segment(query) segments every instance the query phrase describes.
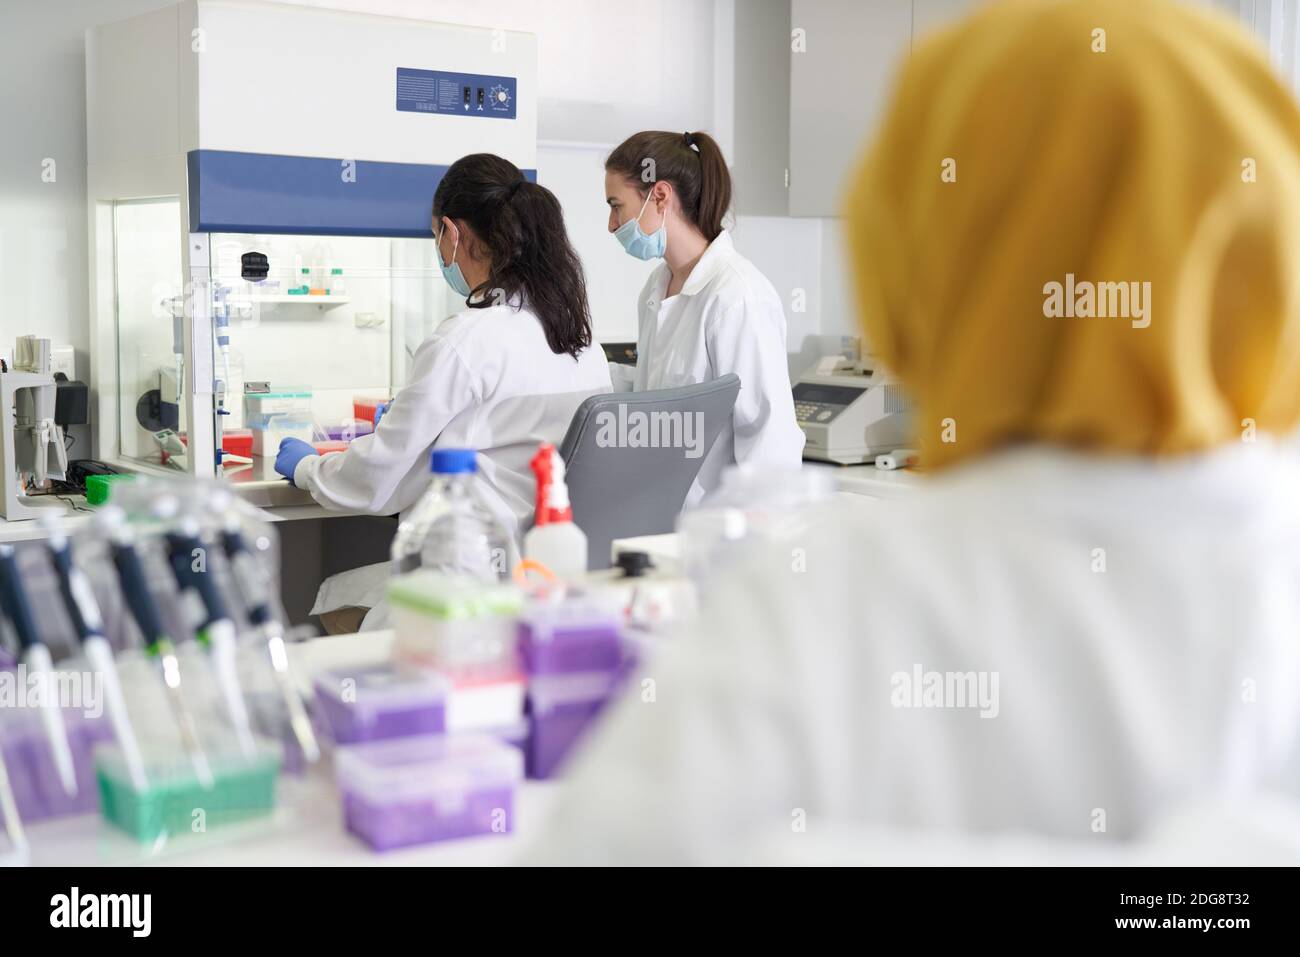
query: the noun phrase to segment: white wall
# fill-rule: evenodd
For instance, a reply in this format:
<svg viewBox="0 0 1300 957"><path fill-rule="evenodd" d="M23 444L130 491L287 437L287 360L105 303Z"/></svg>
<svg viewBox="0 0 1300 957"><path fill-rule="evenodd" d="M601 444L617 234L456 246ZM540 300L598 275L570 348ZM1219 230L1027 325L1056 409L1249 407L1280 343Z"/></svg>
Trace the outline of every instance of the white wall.
<svg viewBox="0 0 1300 957"><path fill-rule="evenodd" d="M1192 0L1204 6L1210 6L1238 19L1255 35L1267 50L1271 61L1284 78L1292 92L1300 93L1300 12L1297 8L1297 0Z"/></svg>
<svg viewBox="0 0 1300 957"><path fill-rule="evenodd" d="M482 0L472 5L456 0L284 0L293 3L531 31L539 36L539 178L561 198L572 238L585 264L597 336L606 341L635 339L635 299L651 265L632 260L606 231L602 159L623 137L642 128L715 129L715 0L645 0L634 5L588 0L543 3L532 0ZM87 27L169 5L170 0L59 0L47 3L0 0L0 78L6 91L23 91L0 102L0 128L6 132L0 155L0 352L7 351L18 334L37 333L76 347L78 376L89 377L85 188L85 125L84 32ZM737 223L737 243L771 277L788 305L791 353L805 351L823 319L838 329L846 325L842 315L827 315L822 293L822 237L828 227L815 221L757 220ZM54 183L41 182L42 162L47 156L56 162ZM796 289L805 290L806 310L797 313L792 305Z"/></svg>
<svg viewBox="0 0 1300 957"><path fill-rule="evenodd" d="M637 337L635 304L638 293L655 264L639 261L628 255L607 230L608 212L604 190L604 160L613 145L555 143L540 146L538 153L538 180L556 194L563 207L569 236L584 264L593 324L598 338L605 342L635 341Z"/></svg>
<svg viewBox="0 0 1300 957"><path fill-rule="evenodd" d="M784 302L787 321L787 346L791 376L803 372L821 356L838 351L842 335L858 335L856 320L843 287L840 241L841 222L831 219L750 216L738 218L733 229L738 248L762 270Z"/></svg>
<svg viewBox="0 0 1300 957"><path fill-rule="evenodd" d="M634 300L649 266L631 260L605 231L602 161L606 153L625 136L641 128L708 129L712 120L713 0L657 0L628 6L593 0L546 4L530 0L485 0L471 5L455 0L286 0L293 3L531 31L539 35L540 175L563 201L571 233L586 265L599 335L606 339L635 338ZM6 93L0 105L0 128L5 132L0 155L0 352L8 352L16 335L36 332L77 348L79 377L89 378L85 187L85 101L84 32L87 27L170 5L171 0L0 0L0 80ZM54 183L42 183L42 161L54 159Z"/></svg>
<svg viewBox="0 0 1300 957"><path fill-rule="evenodd" d="M90 24L134 15L168 5L168 0L64 0L36 3L25 0L0 0L0 341L0 354L10 356L16 336L38 334L75 347L77 376L85 382L89 379L88 271L87 264L84 30ZM89 455L89 438L85 429L76 429L72 457ZM53 160L52 181L43 181L46 160Z"/></svg>

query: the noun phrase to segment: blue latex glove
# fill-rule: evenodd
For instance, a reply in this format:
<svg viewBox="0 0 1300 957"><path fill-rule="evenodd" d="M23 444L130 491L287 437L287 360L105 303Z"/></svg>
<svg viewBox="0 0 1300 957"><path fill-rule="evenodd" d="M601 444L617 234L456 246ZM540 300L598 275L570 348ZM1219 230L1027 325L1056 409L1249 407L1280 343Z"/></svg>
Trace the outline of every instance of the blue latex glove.
<svg viewBox="0 0 1300 957"><path fill-rule="evenodd" d="M299 462L305 457L318 454L311 444L300 439L291 437L283 439L279 448L274 467L276 472L282 475L292 484L295 470Z"/></svg>
<svg viewBox="0 0 1300 957"><path fill-rule="evenodd" d="M387 410L389 403L387 402L381 402L377 404L373 420L373 425L377 428L380 420Z"/></svg>

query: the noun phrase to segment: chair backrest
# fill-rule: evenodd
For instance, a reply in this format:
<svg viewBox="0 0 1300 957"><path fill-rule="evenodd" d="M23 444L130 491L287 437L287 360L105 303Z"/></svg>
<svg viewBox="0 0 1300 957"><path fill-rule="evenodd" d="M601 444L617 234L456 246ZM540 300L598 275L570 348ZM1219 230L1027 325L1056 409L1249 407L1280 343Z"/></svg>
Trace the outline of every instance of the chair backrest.
<svg viewBox="0 0 1300 957"><path fill-rule="evenodd" d="M609 393L588 397L576 411L560 450L566 465L566 475L575 521L588 538L589 569L609 568L611 542L617 538L670 532L701 466L732 414L740 386L739 376L729 374L712 381L664 390Z"/></svg>

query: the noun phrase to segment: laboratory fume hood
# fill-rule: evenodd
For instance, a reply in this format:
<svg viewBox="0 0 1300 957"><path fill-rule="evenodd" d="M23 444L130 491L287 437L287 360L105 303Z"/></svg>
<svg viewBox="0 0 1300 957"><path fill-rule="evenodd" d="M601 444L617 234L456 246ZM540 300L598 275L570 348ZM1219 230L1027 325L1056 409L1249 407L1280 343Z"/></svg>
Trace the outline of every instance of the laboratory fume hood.
<svg viewBox="0 0 1300 957"><path fill-rule="evenodd" d="M458 305L441 280L431 229L432 195L445 169L459 157L476 151L500 154L536 178L536 41L533 35L248 0L189 0L179 5L88 30L86 41L94 456L134 470L220 474L250 490L283 488L272 467L280 436L297 434L333 449L371 428L371 409L403 384L414 349Z"/></svg>

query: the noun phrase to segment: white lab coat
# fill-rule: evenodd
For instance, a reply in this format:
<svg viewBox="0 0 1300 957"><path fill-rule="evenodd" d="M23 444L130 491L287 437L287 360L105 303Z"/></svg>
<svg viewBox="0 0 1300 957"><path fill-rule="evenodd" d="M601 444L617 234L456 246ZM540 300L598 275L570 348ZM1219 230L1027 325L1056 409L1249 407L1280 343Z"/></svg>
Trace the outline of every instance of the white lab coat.
<svg viewBox="0 0 1300 957"><path fill-rule="evenodd" d="M718 485L723 467L738 463L775 467L798 467L805 438L796 421L786 354L786 323L781 299L765 276L736 251L729 232L725 230L710 243L678 295L664 298L672 274L665 262L652 272L638 299L638 360L635 368L617 364L611 367L616 389L638 391L670 388L712 380L732 372L740 376L741 388L732 417L704 462L686 501L691 505Z"/></svg>
<svg viewBox="0 0 1300 957"><path fill-rule="evenodd" d="M1262 443L1166 462L1093 458L1041 450L1014 451L933 479L910 498L876 503L728 573L707 598L701 622L644 671L580 759L534 856L541 861L664 862L741 860L752 847L777 848L811 834L860 828L911 829L1100 842L1129 839L1183 806L1210 800L1250 800L1268 792L1297 799L1300 787L1300 456ZM915 671L998 676L995 708L911 707L902 678Z"/></svg>
<svg viewBox="0 0 1300 957"><path fill-rule="evenodd" d="M374 433L355 439L346 451L322 457L306 456L296 467L293 481L326 507L384 515L405 512L422 496L430 481L430 451L435 447L477 449L477 485L481 500L517 541L535 506L535 482L528 463L542 441L559 445L579 404L590 395L611 391L608 369L600 344L594 343L577 358L552 353L539 320L528 308L505 305L465 310L445 320L416 352L409 383L397 393ZM388 576L386 564L358 569L331 578L322 586L313 614L348 606L377 607ZM382 622L368 616L365 627L380 627Z"/></svg>

